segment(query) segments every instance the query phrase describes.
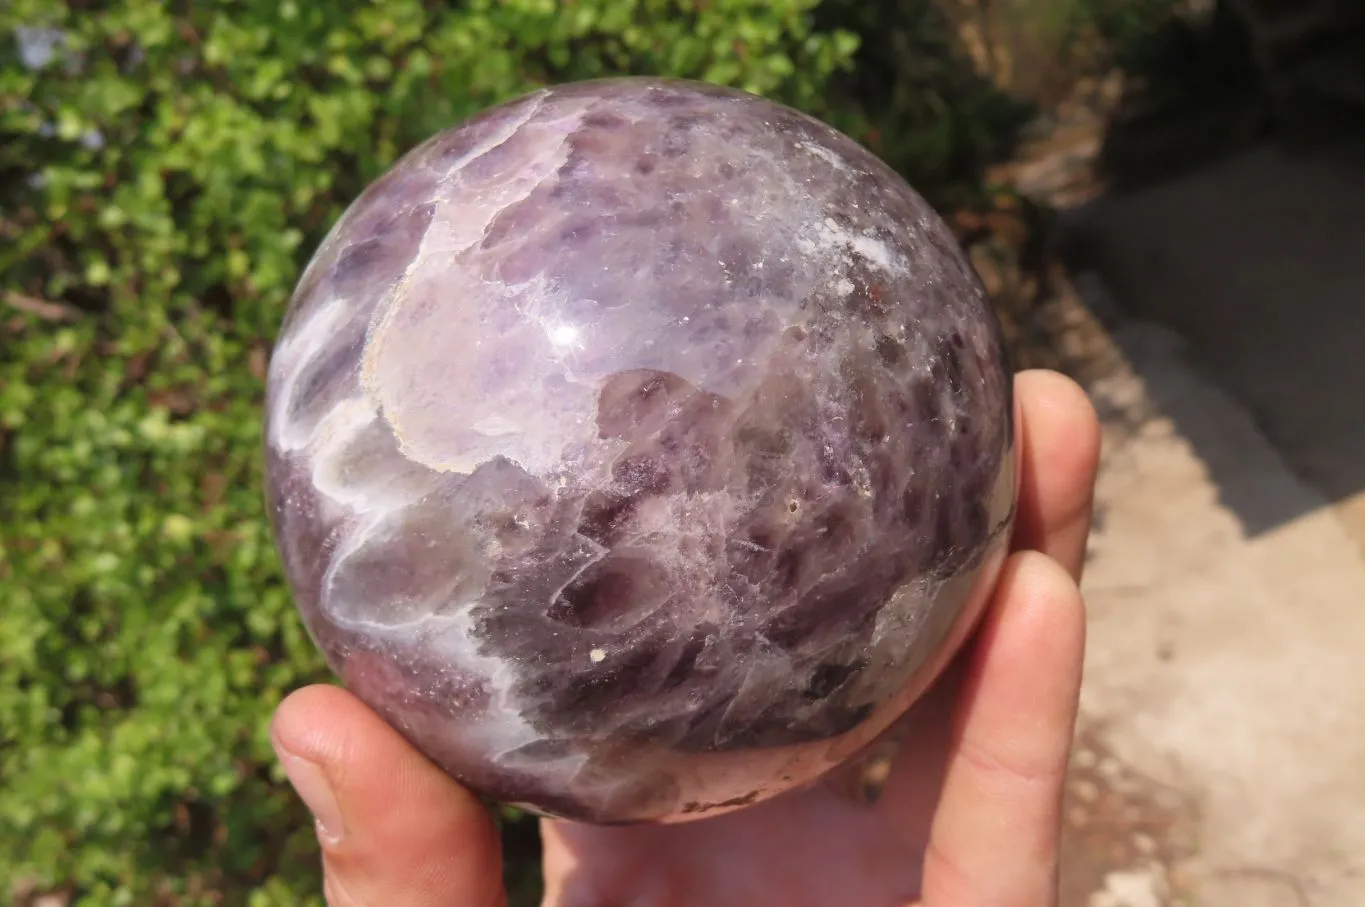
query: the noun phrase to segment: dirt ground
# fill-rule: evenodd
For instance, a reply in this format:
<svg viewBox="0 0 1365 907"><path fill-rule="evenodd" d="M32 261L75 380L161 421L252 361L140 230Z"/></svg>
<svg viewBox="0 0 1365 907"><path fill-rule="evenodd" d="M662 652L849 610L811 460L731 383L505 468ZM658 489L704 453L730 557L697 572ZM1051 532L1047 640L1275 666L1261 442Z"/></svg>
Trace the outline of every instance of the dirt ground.
<svg viewBox="0 0 1365 907"><path fill-rule="evenodd" d="M1105 421L1105 448L1085 590L1091 615L1086 685L1068 800L1062 907L1360 907L1365 904L1365 626L1365 146L1328 146L1289 152L1267 145L1251 147L1172 180L1108 197L1085 171L1100 142L1093 123L1057 128L1013 170L1024 193L1063 209L1059 233L1071 267L1031 315L1029 328L1046 336L1063 368L1085 384Z"/></svg>

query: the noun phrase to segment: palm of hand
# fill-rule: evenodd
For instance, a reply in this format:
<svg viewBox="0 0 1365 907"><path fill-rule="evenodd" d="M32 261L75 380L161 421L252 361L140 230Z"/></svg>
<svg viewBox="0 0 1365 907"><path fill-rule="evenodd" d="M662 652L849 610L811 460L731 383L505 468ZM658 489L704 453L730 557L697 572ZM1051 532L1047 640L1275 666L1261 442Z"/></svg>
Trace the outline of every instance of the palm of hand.
<svg viewBox="0 0 1365 907"><path fill-rule="evenodd" d="M900 744L880 796L870 804L834 785L824 784L704 822L673 826L595 828L550 820L542 821L549 902L564 907L623 903L698 905L742 904L751 907L842 904L888 905L910 903L921 888L921 870L949 747L952 695L960 678L952 676L924 698L901 725L914 733Z"/></svg>
<svg viewBox="0 0 1365 907"><path fill-rule="evenodd" d="M905 730L880 799L867 806L822 785L721 817L679 826L597 828L559 821L544 821L546 907L892 907L920 903L933 907L1054 906L1060 797L1079 691L1084 622L1078 586L1099 449L1095 413L1075 384L1050 373L1023 373L1018 380L1022 461L1020 509L1013 554L1007 562L982 627L970 647L901 723ZM358 700L335 687L313 687L295 692L277 711L271 735L292 782L317 817L330 907L430 907L453 904L488 907L504 904L497 834L478 800L429 763Z"/></svg>

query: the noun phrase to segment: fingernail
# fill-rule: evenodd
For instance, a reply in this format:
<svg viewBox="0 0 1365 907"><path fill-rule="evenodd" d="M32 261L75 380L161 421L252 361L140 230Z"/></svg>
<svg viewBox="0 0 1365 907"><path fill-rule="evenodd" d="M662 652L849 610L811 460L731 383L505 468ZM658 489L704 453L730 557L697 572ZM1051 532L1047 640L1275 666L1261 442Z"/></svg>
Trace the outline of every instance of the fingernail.
<svg viewBox="0 0 1365 907"><path fill-rule="evenodd" d="M315 819L318 834L325 844L335 844L340 842L343 830L342 817L338 801L322 766L314 762L281 750L276 750L292 785Z"/></svg>

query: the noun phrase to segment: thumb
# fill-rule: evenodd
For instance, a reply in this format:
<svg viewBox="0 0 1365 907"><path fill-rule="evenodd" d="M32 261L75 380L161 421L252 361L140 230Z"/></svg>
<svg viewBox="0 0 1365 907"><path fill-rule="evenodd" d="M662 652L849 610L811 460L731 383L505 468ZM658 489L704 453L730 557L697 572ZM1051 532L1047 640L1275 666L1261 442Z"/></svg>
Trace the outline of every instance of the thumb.
<svg viewBox="0 0 1365 907"><path fill-rule="evenodd" d="M271 728L272 742L291 783L315 817L323 858L327 902L333 907L432 907L457 904L473 907L496 907L505 903L499 839L492 821L478 799L415 750L406 740L352 694L334 686L314 686L295 691L278 707Z"/></svg>

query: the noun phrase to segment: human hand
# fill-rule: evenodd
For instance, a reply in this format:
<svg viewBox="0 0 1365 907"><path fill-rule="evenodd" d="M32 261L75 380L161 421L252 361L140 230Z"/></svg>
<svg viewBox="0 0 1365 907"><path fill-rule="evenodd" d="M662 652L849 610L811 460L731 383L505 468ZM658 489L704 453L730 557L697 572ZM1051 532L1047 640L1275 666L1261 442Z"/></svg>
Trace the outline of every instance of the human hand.
<svg viewBox="0 0 1365 907"><path fill-rule="evenodd" d="M1024 372L1016 382L1020 414L1021 496L1013 546L983 624L964 653L904 721L915 731L901 745L878 801L860 805L823 784L717 818L676 826L593 827L556 820L542 821L547 907L832 907L1052 907L1056 902L1060 804L1079 695L1084 638L1083 607L1079 587L1100 445L1095 413L1079 387L1052 372ZM316 686L297 691L280 704L271 736L292 781L317 820L330 907L495 907L505 903L498 834L480 800L429 762L358 699L338 687Z"/></svg>

